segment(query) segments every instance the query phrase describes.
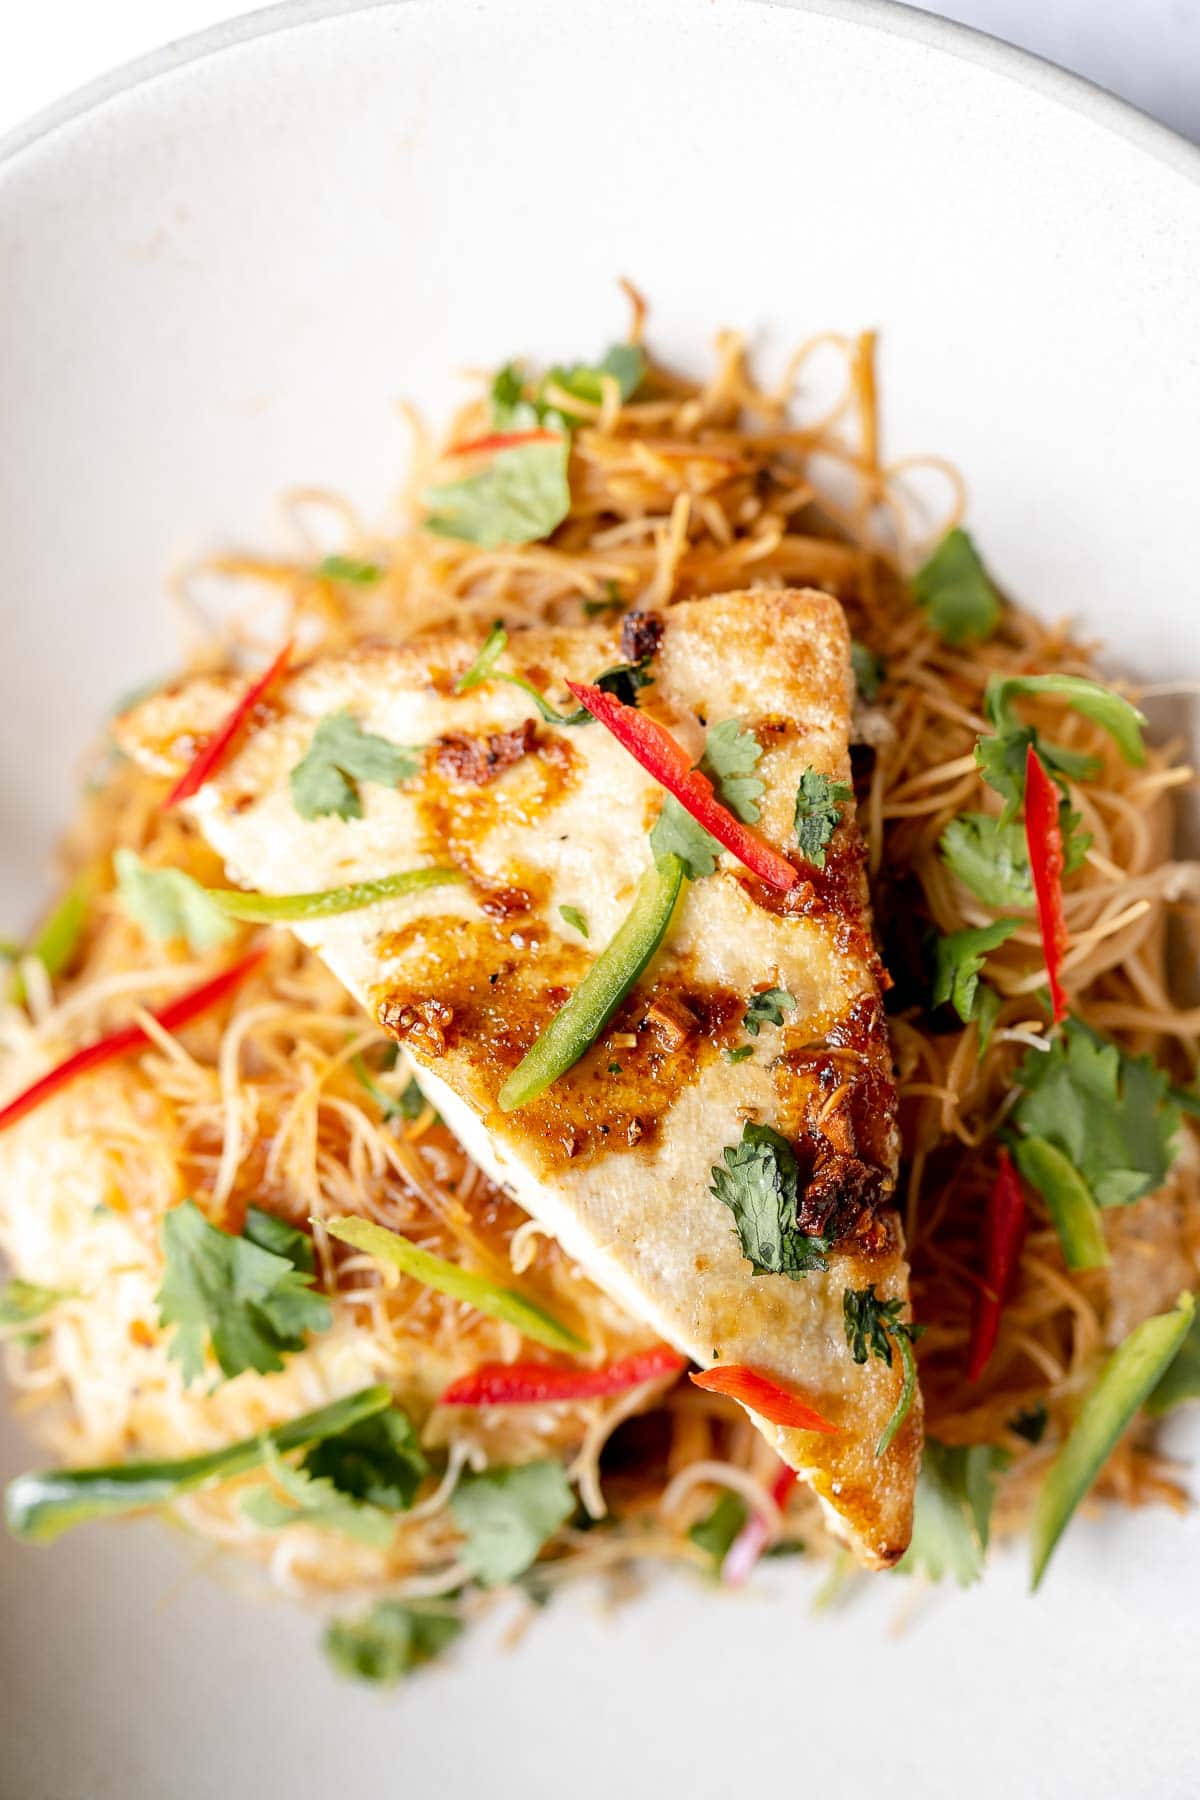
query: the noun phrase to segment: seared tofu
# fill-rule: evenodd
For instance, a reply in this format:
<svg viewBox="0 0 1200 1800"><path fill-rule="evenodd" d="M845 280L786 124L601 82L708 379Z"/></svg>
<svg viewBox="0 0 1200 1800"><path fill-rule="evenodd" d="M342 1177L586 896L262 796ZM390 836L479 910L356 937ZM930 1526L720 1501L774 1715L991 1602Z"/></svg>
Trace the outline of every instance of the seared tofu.
<svg viewBox="0 0 1200 1800"><path fill-rule="evenodd" d="M239 883L272 893L326 889L425 864L453 864L467 880L294 928L410 1055L420 1085L471 1153L615 1300L700 1365L745 1364L801 1395L838 1428L836 1436L782 1428L750 1414L782 1458L815 1488L833 1528L868 1566L890 1566L907 1548L921 1435L920 1399L887 1454L874 1451L900 1392L900 1359L854 1364L843 1327L843 1291L874 1284L879 1298L907 1301L907 1268L892 1199L897 1153L892 1067L858 834L851 814L836 827L821 871L800 860L793 821L798 785L807 769L846 783L852 684L847 627L839 604L821 593L758 591L677 605L657 621L515 631L497 668L524 677L567 713L566 678L585 681L657 640L639 702L700 760L708 727L735 718L761 745L761 833L792 858L801 880L784 895L723 854L713 875L688 883L663 947L599 1039L569 1072L529 1105L505 1114L496 1103L505 1080L620 925L652 857L648 835L664 792L602 725L549 726L523 691L497 679L459 695L454 686L479 653L480 636L453 631L310 663L279 684L218 776L189 803L193 817ZM799 1227L834 1238L825 1268L798 1277L757 1271L744 1254L732 1211L712 1193L712 1172L749 1122L774 1126L795 1148L800 1169ZM289 781L323 717L346 711L367 731L415 750L416 773L394 785L359 783L360 817L300 817ZM239 685L206 678L156 696L119 722L119 741L148 769L174 778L229 709ZM753 1035L743 1022L753 996L782 988L795 1004Z"/></svg>

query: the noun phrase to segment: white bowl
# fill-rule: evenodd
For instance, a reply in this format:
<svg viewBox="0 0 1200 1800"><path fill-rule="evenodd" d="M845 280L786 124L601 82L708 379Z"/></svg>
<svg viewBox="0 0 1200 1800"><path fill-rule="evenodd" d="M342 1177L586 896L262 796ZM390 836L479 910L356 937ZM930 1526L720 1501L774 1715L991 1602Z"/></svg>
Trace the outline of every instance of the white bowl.
<svg viewBox="0 0 1200 1800"><path fill-rule="evenodd" d="M945 451L969 474L974 528L1003 583L1049 614L1073 613L1140 674L1197 673L1200 154L1109 98L999 45L899 8L840 2L797 8L738 0L418 0L376 6L298 5L237 22L107 81L16 135L0 168L0 552L5 620L0 715L7 909L38 896L48 847L69 811L72 762L115 693L169 665L177 633L163 578L201 549L269 541L279 492L298 480L337 486L377 517L398 485L403 452L398 396L440 412L463 364L594 352L622 329L615 276L628 272L651 297L654 344L699 367L716 324L749 327L772 355L821 326L881 326L888 445ZM610 1620L585 1597L558 1603L514 1655L480 1642L400 1696L334 1685L303 1615L252 1605L209 1576L174 1585L207 1558L151 1526L90 1529L48 1553L5 1545L0 1734L9 1793L57 1800L358 1792L710 1796L803 1787L839 1794L1177 1796L1193 1789L1198 1525L1154 1514L1075 1526L1038 1601L1025 1600L1023 1558L1003 1555L984 1589L932 1595L898 1643L887 1632L913 1590L885 1577L841 1615L809 1618L810 1575L781 1568L740 1601L670 1582ZM9 1474L32 1454L12 1427L0 1458Z"/></svg>

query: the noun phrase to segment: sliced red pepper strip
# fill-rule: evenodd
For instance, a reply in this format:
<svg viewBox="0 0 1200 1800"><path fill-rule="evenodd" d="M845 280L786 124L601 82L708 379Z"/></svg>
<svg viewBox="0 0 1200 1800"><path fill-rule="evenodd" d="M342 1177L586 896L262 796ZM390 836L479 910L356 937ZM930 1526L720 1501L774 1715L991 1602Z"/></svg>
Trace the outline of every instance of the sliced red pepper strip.
<svg viewBox="0 0 1200 1800"><path fill-rule="evenodd" d="M69 1056L0 1108L0 1130L9 1127L84 1073L119 1059L153 1041L141 1026L137 1024L124 1027ZM267 948L264 944L216 976L176 998L152 1015L163 1029L171 1033L216 1005L239 984L265 956Z"/></svg>
<svg viewBox="0 0 1200 1800"><path fill-rule="evenodd" d="M665 1345L658 1345L597 1368L578 1369L533 1362L484 1364L452 1383L441 1396L440 1404L477 1407L495 1405L554 1403L601 1397L623 1392L657 1378L677 1373L685 1367L688 1359Z"/></svg>
<svg viewBox="0 0 1200 1800"><path fill-rule="evenodd" d="M445 454L453 457L488 452L497 452L531 444L560 441L562 433L541 428L509 432L499 432L486 434L473 439L463 441L450 445Z"/></svg>
<svg viewBox="0 0 1200 1800"><path fill-rule="evenodd" d="M733 1542L722 1563L721 1576L723 1582L732 1586L740 1586L747 1580L771 1541L772 1525L762 1512L753 1512ZM782 1463L770 1487L771 1500L782 1510L789 1494L798 1479L796 1471Z"/></svg>
<svg viewBox="0 0 1200 1800"><path fill-rule="evenodd" d="M1016 1275L1027 1222L1026 1205L1019 1179L1007 1149L1000 1149L997 1175L987 1205L984 1227L984 1283L976 1305L967 1365L967 1378L973 1382L980 1378L995 1348L1002 1311L1010 1295Z"/></svg>
<svg viewBox="0 0 1200 1800"><path fill-rule="evenodd" d="M290 640L283 647L265 671L254 681L199 752L162 803L166 810L192 796L211 779L228 756L239 732L256 704L284 671L292 652Z"/></svg>
<svg viewBox="0 0 1200 1800"><path fill-rule="evenodd" d="M1068 1002L1060 980L1061 962L1070 944L1063 909L1062 879L1064 867L1064 850L1059 815L1059 793L1031 743L1026 757L1025 826L1028 852L1055 1024L1067 1017Z"/></svg>
<svg viewBox="0 0 1200 1800"><path fill-rule="evenodd" d="M618 739L624 748L724 847L770 886L787 892L800 881L800 875L787 859L758 832L738 819L716 798L711 781L692 764L685 750L667 729L636 707L630 706L590 684L569 681L565 684L577 700Z"/></svg>
<svg viewBox="0 0 1200 1800"><path fill-rule="evenodd" d="M760 1373L746 1366L720 1364L710 1370L692 1373L690 1379L702 1389L727 1395L774 1423L782 1426L834 1435L841 1429L827 1420L803 1399Z"/></svg>

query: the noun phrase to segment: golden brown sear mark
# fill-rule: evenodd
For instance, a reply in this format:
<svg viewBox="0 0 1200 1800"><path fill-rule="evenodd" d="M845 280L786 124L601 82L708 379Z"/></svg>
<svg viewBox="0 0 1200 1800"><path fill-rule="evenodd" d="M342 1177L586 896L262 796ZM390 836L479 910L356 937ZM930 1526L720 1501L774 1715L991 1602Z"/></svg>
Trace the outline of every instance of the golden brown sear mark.
<svg viewBox="0 0 1200 1800"><path fill-rule="evenodd" d="M435 751L435 765L438 771L455 781L477 786L485 786L533 751L538 739L536 723L527 719L518 727L506 732L475 736L462 733L449 733L438 739Z"/></svg>
<svg viewBox="0 0 1200 1800"><path fill-rule="evenodd" d="M565 943L535 918L418 920L386 939L385 955L399 967L373 1000L381 1026L434 1063L450 1054L484 1106L492 1105L504 1081L581 979L590 959L580 947ZM519 1129L543 1172L583 1164L608 1151L648 1145L680 1091L696 1079L701 1069L738 1035L745 1000L728 990L701 986L676 971L629 995L602 1035L570 1071L508 1121L507 1130Z"/></svg>

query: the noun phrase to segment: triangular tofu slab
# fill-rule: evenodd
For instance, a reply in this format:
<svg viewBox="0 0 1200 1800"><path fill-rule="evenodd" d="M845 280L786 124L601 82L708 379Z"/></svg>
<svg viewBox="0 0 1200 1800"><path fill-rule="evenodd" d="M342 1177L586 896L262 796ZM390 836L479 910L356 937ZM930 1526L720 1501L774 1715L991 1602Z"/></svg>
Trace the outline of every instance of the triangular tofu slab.
<svg viewBox="0 0 1200 1800"><path fill-rule="evenodd" d="M715 874L688 884L664 947L592 1050L537 1101L505 1115L495 1105L500 1086L621 922L651 858L648 835L663 792L601 724L562 728L544 723L524 692L497 679L459 695L454 684L480 651L480 635L454 632L313 662L279 683L233 757L190 804L194 818L239 882L272 893L326 889L426 863L455 863L470 880L295 928L404 1047L423 1089L469 1150L608 1292L701 1366L743 1364L800 1393L840 1430L833 1437L755 1422L819 1496L832 1527L868 1566L890 1566L907 1547L921 1434L920 1398L885 1456L874 1453L901 1389L900 1359L853 1362L843 1322L843 1292L873 1283L880 1298L907 1300L907 1272L892 1197L897 1149L892 1068L859 841L852 821L837 828L823 872L811 870L785 898L723 854ZM760 591L679 604L651 625L596 625L516 631L498 667L523 676L568 711L564 677L586 681L659 636L642 702L699 759L708 727L736 718L761 744L761 832L795 856L794 807L805 769L849 781L848 731L852 691L847 626L839 604L821 593ZM744 1255L731 1211L710 1192L711 1172L750 1121L774 1126L798 1148L803 1230L834 1229L827 1269L799 1277L758 1273ZM417 772L396 786L360 783L361 817L301 817L288 781L325 716L341 711L393 744L419 747ZM229 709L237 684L204 678L152 698L120 722L119 741L149 769L174 777ZM796 1003L751 1035L742 1022L751 996L778 987Z"/></svg>

